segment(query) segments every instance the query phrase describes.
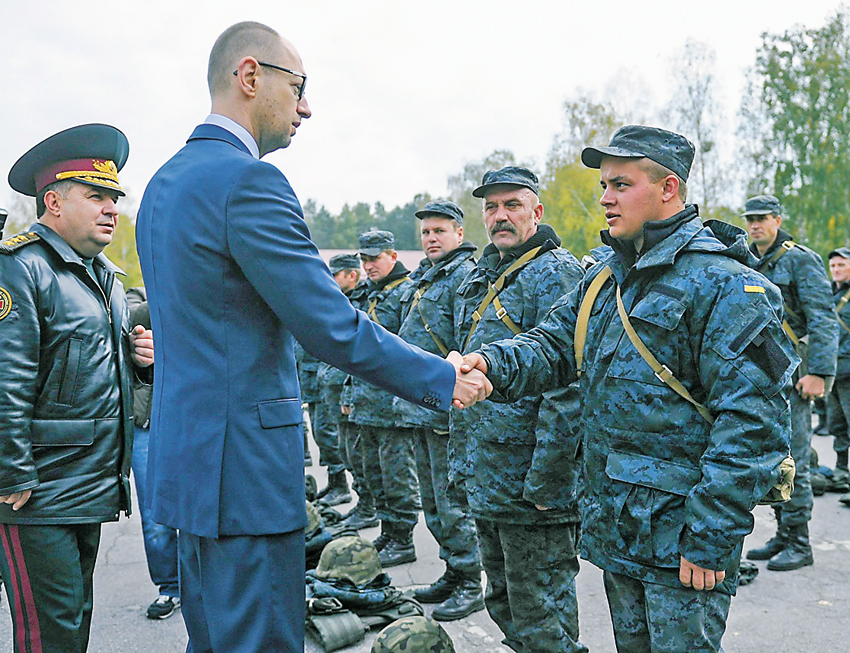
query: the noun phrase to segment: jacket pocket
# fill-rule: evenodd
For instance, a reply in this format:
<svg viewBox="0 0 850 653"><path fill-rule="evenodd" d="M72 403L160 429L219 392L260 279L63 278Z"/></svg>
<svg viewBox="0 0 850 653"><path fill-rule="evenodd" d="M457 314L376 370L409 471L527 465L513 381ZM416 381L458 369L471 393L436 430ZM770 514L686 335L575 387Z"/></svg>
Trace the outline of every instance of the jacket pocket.
<svg viewBox="0 0 850 653"><path fill-rule="evenodd" d="M84 420L43 420L33 419L31 425L31 441L33 446L87 446L92 444L94 440L96 420L92 419Z"/></svg>
<svg viewBox="0 0 850 653"><path fill-rule="evenodd" d="M68 340L64 359L64 363L60 375L59 388L57 404L71 406L73 403L78 379L82 344L82 340L74 338Z"/></svg>
<svg viewBox="0 0 850 653"><path fill-rule="evenodd" d="M300 425L302 423L303 415L300 401L294 397L290 399L282 399L259 402L257 406L258 410L260 423L262 428L269 429L284 426Z"/></svg>
<svg viewBox="0 0 850 653"><path fill-rule="evenodd" d="M679 539L685 524L684 502L686 497L702 476L700 470L690 466L645 456L611 451L606 462L606 475L613 481L611 490L613 515L616 526L614 548L621 550L626 557L658 566L675 567L679 564Z"/></svg>

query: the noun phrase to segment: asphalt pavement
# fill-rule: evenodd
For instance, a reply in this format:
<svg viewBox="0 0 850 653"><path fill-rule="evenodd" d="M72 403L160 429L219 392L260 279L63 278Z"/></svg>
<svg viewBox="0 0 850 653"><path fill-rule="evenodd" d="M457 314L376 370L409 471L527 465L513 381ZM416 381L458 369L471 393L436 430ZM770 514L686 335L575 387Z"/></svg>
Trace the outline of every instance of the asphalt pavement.
<svg viewBox="0 0 850 653"><path fill-rule="evenodd" d="M850 648L850 509L839 503L836 493L816 498L811 533L816 565L792 572L767 572L764 562L758 563L760 572L752 584L740 588L732 604L723 646L727 653L846 653ZM147 620L144 610L158 594L147 573L138 511L131 518L104 525L95 579L95 605L89 653L176 653L185 651L188 638L179 612L164 621ZM581 639L592 652L611 653L615 650L600 571L584 561L578 579ZM444 569L436 545L421 518L414 532L418 561L387 570L397 587L408 588L424 585L436 579ZM484 610L460 621L444 624L459 653L511 652L500 644L501 633ZM745 542L745 549L762 545L776 529L771 509L759 506L755 511L755 529ZM11 621L5 594L0 611L0 651L12 651ZM833 465L832 438L814 437L823 464ZM361 644L343 650L354 653L368 653L377 631L372 631ZM317 477L320 487L327 481L324 469L315 465L306 471ZM304 651L311 653L323 650L309 638ZM379 532L377 528L361 532L372 540ZM318 461L318 450L311 444L313 459ZM433 606L426 606L426 615Z"/></svg>

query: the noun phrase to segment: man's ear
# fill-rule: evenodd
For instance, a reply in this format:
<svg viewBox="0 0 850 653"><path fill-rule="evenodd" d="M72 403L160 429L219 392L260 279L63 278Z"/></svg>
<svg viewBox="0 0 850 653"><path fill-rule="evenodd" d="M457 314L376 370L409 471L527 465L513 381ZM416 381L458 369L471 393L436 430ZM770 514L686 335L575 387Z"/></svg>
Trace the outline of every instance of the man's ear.
<svg viewBox="0 0 850 653"><path fill-rule="evenodd" d="M42 217L45 215L49 215L56 218L60 217L61 209L61 203L62 197L55 190L49 190L45 193L44 198L45 212Z"/></svg>
<svg viewBox="0 0 850 653"><path fill-rule="evenodd" d="M679 189L680 183L676 175L671 174L666 176L662 183L663 183L662 190L662 201L666 203L678 197L679 195Z"/></svg>

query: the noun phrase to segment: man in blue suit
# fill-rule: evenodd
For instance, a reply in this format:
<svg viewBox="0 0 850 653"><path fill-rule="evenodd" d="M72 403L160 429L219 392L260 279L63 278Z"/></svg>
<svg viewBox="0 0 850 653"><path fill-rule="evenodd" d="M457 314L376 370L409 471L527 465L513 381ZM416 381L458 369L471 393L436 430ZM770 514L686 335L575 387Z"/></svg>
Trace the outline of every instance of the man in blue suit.
<svg viewBox="0 0 850 653"><path fill-rule="evenodd" d="M149 497L155 521L180 529L181 593L191 652L304 651L304 497L301 405L293 349L295 338L312 355L420 405L442 410L474 403L491 389L484 378L459 375L460 355L451 363L403 343L354 309L341 292L310 239L299 202L282 172L258 158L288 145L301 121L312 115L304 95L306 76L296 49L267 26L245 22L230 27L217 39L210 56L208 77L213 111L179 152L158 171L147 188L137 218L137 242L148 296L157 357L149 454Z"/></svg>

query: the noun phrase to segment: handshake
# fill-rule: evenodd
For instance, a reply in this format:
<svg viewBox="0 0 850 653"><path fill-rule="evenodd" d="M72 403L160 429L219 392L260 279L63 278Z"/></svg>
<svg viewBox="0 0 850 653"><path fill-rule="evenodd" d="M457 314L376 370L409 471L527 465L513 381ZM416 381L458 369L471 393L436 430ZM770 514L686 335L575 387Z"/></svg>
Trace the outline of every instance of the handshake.
<svg viewBox="0 0 850 653"><path fill-rule="evenodd" d="M450 362L454 365L456 372L456 378L453 395L453 405L460 409L469 407L479 401L486 399L493 390L492 384L485 375L487 371L487 365L485 359L477 354L470 354L465 357L456 351L451 351L446 358Z"/></svg>

